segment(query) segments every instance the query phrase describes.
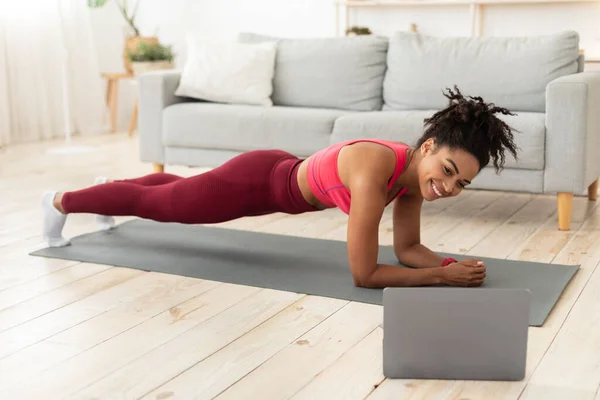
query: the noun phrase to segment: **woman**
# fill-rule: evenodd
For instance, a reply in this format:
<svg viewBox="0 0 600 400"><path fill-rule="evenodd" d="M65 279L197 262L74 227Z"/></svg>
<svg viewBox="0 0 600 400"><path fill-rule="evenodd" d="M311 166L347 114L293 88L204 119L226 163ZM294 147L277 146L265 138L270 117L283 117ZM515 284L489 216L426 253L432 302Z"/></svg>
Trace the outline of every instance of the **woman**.
<svg viewBox="0 0 600 400"><path fill-rule="evenodd" d="M497 172L503 167L505 148L516 157L516 149L510 127L493 114L498 113L513 115L510 111L484 102L480 97L464 97L455 86L455 91L448 90L449 106L425 120L425 131L414 148L404 144L382 140L358 140L335 144L305 159L301 159L281 150L264 150L247 152L208 172L186 178L164 173L153 174L136 179L110 181L81 190L63 193L48 192L42 197L45 214L44 235L50 246L63 246L70 243L62 237L62 229L68 213L95 213L106 228L114 226L113 215L136 216L157 221L196 224L216 223L243 217L279 212L296 214L338 207L349 215L347 239L350 269L356 286L365 287L416 286L439 284L458 286L480 286L485 278L485 267L480 260L468 259L461 260L445 259L420 244L420 211L422 202L458 195L492 159ZM393 201L394 247L398 260L409 268L378 264L378 227L385 207Z"/></svg>

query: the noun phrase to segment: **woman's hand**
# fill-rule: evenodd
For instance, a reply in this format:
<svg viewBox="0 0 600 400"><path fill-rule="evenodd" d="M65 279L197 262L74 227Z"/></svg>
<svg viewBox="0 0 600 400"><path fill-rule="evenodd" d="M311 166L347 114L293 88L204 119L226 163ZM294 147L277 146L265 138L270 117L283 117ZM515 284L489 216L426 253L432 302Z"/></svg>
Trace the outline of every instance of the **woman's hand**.
<svg viewBox="0 0 600 400"><path fill-rule="evenodd" d="M442 283L451 286L462 286L469 287L480 286L484 281L486 274L486 270L485 266L481 260L473 259L466 259L459 262L452 263L443 268L443 272Z"/></svg>

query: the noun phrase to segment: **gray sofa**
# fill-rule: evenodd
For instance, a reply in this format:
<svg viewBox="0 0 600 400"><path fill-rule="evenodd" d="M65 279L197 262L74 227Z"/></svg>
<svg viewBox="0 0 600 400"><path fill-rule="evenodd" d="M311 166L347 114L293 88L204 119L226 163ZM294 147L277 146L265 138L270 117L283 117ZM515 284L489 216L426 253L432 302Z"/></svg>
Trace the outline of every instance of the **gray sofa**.
<svg viewBox="0 0 600 400"><path fill-rule="evenodd" d="M165 164L214 167L240 153L254 149L277 148L304 157L335 142L356 138L383 138L413 144L423 131L423 120L448 104L441 91L456 84L465 95L482 96L485 101L510 109L516 116L499 116L517 130L516 142L520 149L519 160L507 157L504 171L498 175L490 165L482 171L470 187L477 189L556 194L558 201L558 229L569 230L573 195L584 195L587 189L590 200L595 200L597 178L600 174L600 159L593 154L600 148L600 73L583 72L583 60L579 52L579 35L574 31L534 37L454 37L436 38L408 32L399 32L389 38L373 36L303 39L281 39L246 33L239 36L240 41L249 42L278 41L272 94L273 106L223 104L175 96L180 77L180 71L155 71L140 76L139 123L141 161L153 163L156 171L162 171Z"/></svg>

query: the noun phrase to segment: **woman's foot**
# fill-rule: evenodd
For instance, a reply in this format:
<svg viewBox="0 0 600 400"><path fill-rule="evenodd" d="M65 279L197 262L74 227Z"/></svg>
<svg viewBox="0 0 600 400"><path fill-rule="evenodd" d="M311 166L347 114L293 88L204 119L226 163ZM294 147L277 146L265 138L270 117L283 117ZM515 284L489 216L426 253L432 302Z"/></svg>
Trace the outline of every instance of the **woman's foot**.
<svg viewBox="0 0 600 400"><path fill-rule="evenodd" d="M71 243L62 236L62 230L66 221L67 215L61 212L55 205L55 199L57 192L52 191L44 193L42 197L43 217L43 237L46 241L49 247L61 247L69 245Z"/></svg>
<svg viewBox="0 0 600 400"><path fill-rule="evenodd" d="M113 216L96 215L96 222L98 226L99 226L101 230L109 230L115 227L116 224ZM94 185L103 184L111 181L105 177L97 177L94 182Z"/></svg>

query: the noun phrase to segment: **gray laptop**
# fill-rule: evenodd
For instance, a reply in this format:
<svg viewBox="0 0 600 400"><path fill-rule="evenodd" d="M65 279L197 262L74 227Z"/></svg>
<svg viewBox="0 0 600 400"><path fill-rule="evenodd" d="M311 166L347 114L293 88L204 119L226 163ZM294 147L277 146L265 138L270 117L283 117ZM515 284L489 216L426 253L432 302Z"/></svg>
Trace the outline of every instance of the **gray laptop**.
<svg viewBox="0 0 600 400"><path fill-rule="evenodd" d="M442 287L421 287L417 288L384 288L383 293L384 316L383 321L383 373L388 378L469 380L498 380L515 381L522 380L525 375L531 292L525 289L509 289Z"/></svg>

